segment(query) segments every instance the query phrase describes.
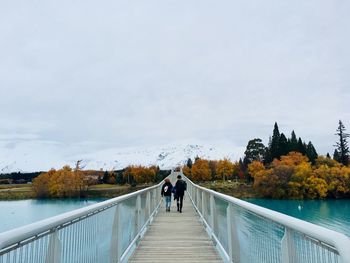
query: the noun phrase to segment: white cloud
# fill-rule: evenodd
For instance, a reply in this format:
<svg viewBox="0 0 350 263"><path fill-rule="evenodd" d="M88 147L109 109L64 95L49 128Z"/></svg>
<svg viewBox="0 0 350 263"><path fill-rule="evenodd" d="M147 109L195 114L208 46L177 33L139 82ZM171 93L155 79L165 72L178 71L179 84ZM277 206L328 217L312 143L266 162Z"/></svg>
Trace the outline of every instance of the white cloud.
<svg viewBox="0 0 350 263"><path fill-rule="evenodd" d="M266 142L275 120L279 123L283 131L289 135L293 128L303 139L312 141L322 154L331 151L335 138L333 134L339 118L350 128L349 100L350 40L349 34L350 20L347 12L350 4L344 1L238 1L140 1L61 1L57 3L38 0L35 4L20 0L0 3L0 81L1 117L0 138L10 138L12 145L23 139L42 141L55 141L61 145L78 144L87 141L96 142L83 149L93 152L110 147L156 145L191 138L195 138L212 143L225 140L244 147L249 139L260 136Z"/></svg>

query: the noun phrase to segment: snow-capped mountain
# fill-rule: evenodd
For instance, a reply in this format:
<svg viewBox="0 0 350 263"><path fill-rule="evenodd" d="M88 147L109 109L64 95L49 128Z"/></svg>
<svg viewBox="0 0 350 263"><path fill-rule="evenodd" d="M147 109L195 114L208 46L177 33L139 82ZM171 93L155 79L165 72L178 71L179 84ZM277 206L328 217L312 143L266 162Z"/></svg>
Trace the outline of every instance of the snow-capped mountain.
<svg viewBox="0 0 350 263"><path fill-rule="evenodd" d="M24 143L13 149L8 149L4 148L0 149L0 173L6 173L19 171L23 172L44 171L53 168L59 168L67 164L73 167L77 160L82 160L84 169L104 170L121 169L131 164L148 166L152 165L156 165L163 169L171 168L185 163L188 158L194 159L197 156L208 159L218 159L226 157L236 161L241 156L243 152L242 148L225 145L217 146L211 146L187 143L181 143L159 146L145 147L113 148L91 152L84 151L84 153L76 153L68 155L61 145L55 144L48 142L38 144Z"/></svg>

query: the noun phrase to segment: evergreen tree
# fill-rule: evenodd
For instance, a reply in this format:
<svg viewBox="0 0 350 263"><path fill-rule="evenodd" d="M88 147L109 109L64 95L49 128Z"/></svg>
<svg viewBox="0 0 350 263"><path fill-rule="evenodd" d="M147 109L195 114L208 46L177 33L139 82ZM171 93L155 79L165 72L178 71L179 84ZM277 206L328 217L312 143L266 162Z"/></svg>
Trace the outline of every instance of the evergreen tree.
<svg viewBox="0 0 350 263"><path fill-rule="evenodd" d="M338 161L336 162L340 162L340 155L338 151L336 150L338 149L335 149L333 155L333 160Z"/></svg>
<svg viewBox="0 0 350 263"><path fill-rule="evenodd" d="M256 138L254 139L249 141L248 144L244 153L248 163L250 163L255 160L256 161L263 161L265 152L265 147L260 138Z"/></svg>
<svg viewBox="0 0 350 263"><path fill-rule="evenodd" d="M349 161L349 148L348 144L347 139L350 135L350 134L346 133L345 132L346 129L341 120L339 120L339 124L336 135L340 136L339 137L339 141L335 143L337 144L335 146L339 154L339 160L342 164L347 165L348 165Z"/></svg>
<svg viewBox="0 0 350 263"><path fill-rule="evenodd" d="M299 136L298 143L298 152L302 153L304 155L306 154L306 150L305 143L303 143L301 138Z"/></svg>
<svg viewBox="0 0 350 263"><path fill-rule="evenodd" d="M277 123L278 122L275 122L274 127L273 133L271 141L270 150L271 159L279 158L279 148L280 134L279 129Z"/></svg>
<svg viewBox="0 0 350 263"><path fill-rule="evenodd" d="M317 159L318 155L316 151L316 150L311 142L311 140L306 147L306 155L311 162L313 164L314 164L316 159Z"/></svg>
<svg viewBox="0 0 350 263"><path fill-rule="evenodd" d="M288 141L286 137L283 133L281 133L280 138L278 144L278 154L277 158L279 158L283 155L284 155L288 154L289 150L289 146Z"/></svg>
<svg viewBox="0 0 350 263"><path fill-rule="evenodd" d="M271 155L270 152L269 147L265 147L264 156L264 163L265 165L271 163L272 161Z"/></svg>
<svg viewBox="0 0 350 263"><path fill-rule="evenodd" d="M199 159L200 161L200 157L197 155L195 158L195 164Z"/></svg>
<svg viewBox="0 0 350 263"><path fill-rule="evenodd" d="M327 152L326 158L331 159L331 157L329 153Z"/></svg>
<svg viewBox="0 0 350 263"><path fill-rule="evenodd" d="M193 164L191 158L188 158L186 166L191 169Z"/></svg>
<svg viewBox="0 0 350 263"><path fill-rule="evenodd" d="M105 171L102 179L103 183L107 184L106 183L108 182L109 178L109 173L106 171Z"/></svg>
<svg viewBox="0 0 350 263"><path fill-rule="evenodd" d="M289 151L298 151L298 141L295 133L294 130L293 130L291 134L291 137L289 141Z"/></svg>

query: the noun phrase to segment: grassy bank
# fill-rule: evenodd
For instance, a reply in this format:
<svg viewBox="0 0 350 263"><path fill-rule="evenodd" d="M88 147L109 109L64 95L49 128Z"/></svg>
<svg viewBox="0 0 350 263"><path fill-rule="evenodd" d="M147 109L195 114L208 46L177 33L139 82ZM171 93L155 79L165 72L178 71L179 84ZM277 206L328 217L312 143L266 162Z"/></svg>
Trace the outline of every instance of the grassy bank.
<svg viewBox="0 0 350 263"><path fill-rule="evenodd" d="M253 188L253 185L242 182L228 181L222 182L224 181L216 181L214 182L205 182L199 183L199 185L227 195L229 195L238 198L262 198L256 192Z"/></svg>
<svg viewBox="0 0 350 263"><path fill-rule="evenodd" d="M100 184L98 185L94 185L90 186L86 192L84 192L84 197L89 198L100 198L98 197L107 198L111 198L130 193L151 186L150 184L145 184L134 186L126 185L104 184ZM15 184L11 185L0 185L0 200L14 200L27 199L31 199L35 198L35 195L31 185L27 184Z"/></svg>

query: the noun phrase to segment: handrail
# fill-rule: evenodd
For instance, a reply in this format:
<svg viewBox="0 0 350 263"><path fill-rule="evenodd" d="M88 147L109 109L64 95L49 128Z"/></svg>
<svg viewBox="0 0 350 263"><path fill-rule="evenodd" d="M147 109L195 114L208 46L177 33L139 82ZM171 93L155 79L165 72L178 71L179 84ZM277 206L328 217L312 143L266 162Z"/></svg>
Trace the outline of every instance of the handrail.
<svg viewBox="0 0 350 263"><path fill-rule="evenodd" d="M113 206L125 200L143 193L150 190L155 189L161 185L161 183L153 186L143 189L121 196L117 197L95 204L91 205L68 212L39 221L20 227L7 231L0 233L0 250L7 247L11 246L24 240L31 238L31 237L57 228L72 221L77 220L84 216L86 216Z"/></svg>
<svg viewBox="0 0 350 263"><path fill-rule="evenodd" d="M29 250L28 254L32 253L31 258L27 262L32 262L36 255L45 252L46 258L45 262L69 262L69 255L63 255L67 257L65 261L61 259L62 246L66 245L64 253L71 253L71 247L75 240L67 240L77 234L83 235L83 242L90 242L94 234L92 231L97 231L98 225L103 222L98 223L101 219L105 220L100 215L110 210L108 221L110 225L108 230L112 235L107 249L112 262L125 262L130 254L136 246L137 240L142 237L147 227L152 221L159 208L161 200L160 193L162 183L124 195L82 208L68 212L8 231L0 233L0 261L2 262L2 256L7 257L6 262L17 262L16 259L21 252L19 248L25 246ZM129 200L133 200L133 221L127 242L126 248L121 237L125 226L122 226L122 219L131 220L123 217L123 210L120 205L124 204L128 207ZM41 240L36 246L41 246L40 251L32 251L35 246L29 247L30 243L37 242ZM79 221L86 225L79 227ZM90 219L93 223L88 222L90 217L95 219ZM79 239L79 235L74 238ZM44 240L45 236L49 236ZM55 251L59 248L59 252Z"/></svg>
<svg viewBox="0 0 350 263"><path fill-rule="evenodd" d="M287 229L302 233L307 236L335 248L339 254L340 259L342 263L350 263L350 238L343 234L308 222L284 214L265 208L250 203L224 194L205 188L194 183L185 176L184 177L188 182L187 184L195 188L212 196L237 206L285 227ZM192 196L191 191L189 191L192 201L198 211L198 204L195 204L194 200L194 196ZM205 220L200 210L199 212L204 220ZM206 219L206 224L211 225L208 223ZM228 256L228 251L225 251Z"/></svg>

